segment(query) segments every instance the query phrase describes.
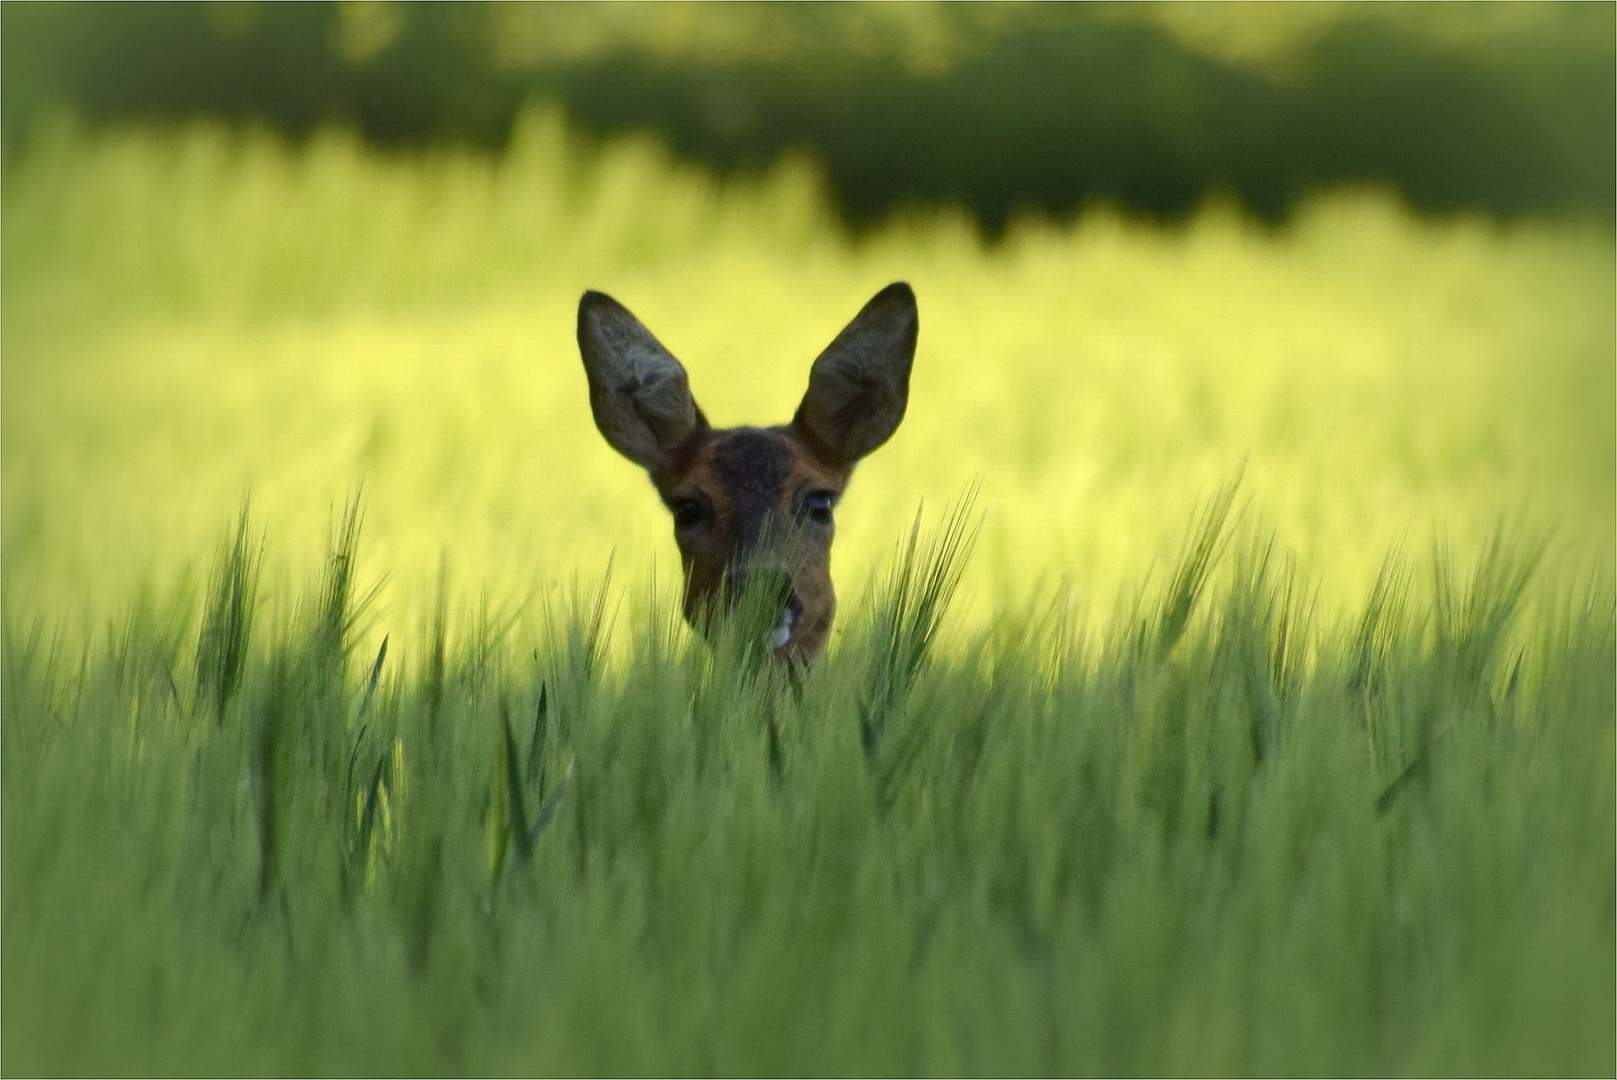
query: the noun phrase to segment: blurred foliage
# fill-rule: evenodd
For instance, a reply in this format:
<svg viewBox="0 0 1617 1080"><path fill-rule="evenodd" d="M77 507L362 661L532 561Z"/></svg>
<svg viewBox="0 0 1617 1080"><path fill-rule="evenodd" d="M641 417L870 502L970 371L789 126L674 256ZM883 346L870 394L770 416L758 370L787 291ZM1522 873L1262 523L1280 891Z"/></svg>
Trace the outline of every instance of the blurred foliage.
<svg viewBox="0 0 1617 1080"><path fill-rule="evenodd" d="M61 124L8 169L2 212L0 457L6 602L87 610L178 574L236 512L245 491L283 552L318 552L328 506L363 480L369 539L404 609L432 591L447 547L457 581L478 581L495 599L542 594L579 567L596 573L611 549L622 581L678 583L669 523L641 471L610 450L593 426L574 336L579 292L600 287L627 303L685 364L705 413L717 425L786 421L802 396L810 361L880 285L907 279L919 294L922 326L908 414L894 440L860 466L838 522L835 573L851 597L920 502L937 507L981 479L985 529L962 595L982 600L973 620L1063 580L1098 616L1162 554L1164 526L1245 462L1245 489L1319 577L1325 607L1358 601L1389 548L1441 524L1463 552L1517 508L1573 562L1611 567L1617 510L1614 259L1611 229L1584 221L1422 220L1383 191L1317 196L1273 229L1218 201L1171 225L1094 208L1069 222L1018 221L992 246L961 211L912 212L854 239L842 232L814 168L789 156L758 177L723 181L642 135L594 142L553 109L525 113L506 152L374 149L352 133L324 132L303 143L218 123L97 133Z"/></svg>
<svg viewBox="0 0 1617 1080"><path fill-rule="evenodd" d="M1318 186L1365 180L1394 184L1416 208L1611 213L1617 186L1617 68L1612 4L949 4L396 4L371 1L333 4L6 4L0 16L0 107L8 150L25 143L39 115L67 106L93 121L202 114L258 120L295 135L338 122L379 143L450 141L503 147L524 100L551 97L596 132L652 128L679 153L725 170L758 170L787 149L807 149L822 161L844 216L866 222L907 201L961 202L992 230L1024 207L1060 212L1097 197L1156 214L1183 214L1210 191L1235 192L1254 212L1277 218Z"/></svg>
<svg viewBox="0 0 1617 1080"><path fill-rule="evenodd" d="M956 647L924 648L948 595L910 607L902 589L958 572L939 536L894 558L887 580L844 617L844 643L789 689L754 664L734 622L706 649L680 634L668 601L616 604L604 580L529 614L440 592L434 619L417 633L365 598L374 572L350 502L310 588L253 587L258 519L241 516L203 594L152 592L82 638L8 602L0 633L0 830L6 1007L0 1018L0 1070L17 1076L729 1076L1612 1075L1614 1066L1614 605L1609 583L1545 589L1531 536L1497 532L1476 559L1391 560L1351 622L1322 619L1277 546L1238 538L1228 489L1183 536L1183 555L1097 639L1081 635L1058 603L1010 613ZM239 658L233 692L218 692L218 645ZM224 628L207 611L243 613Z"/></svg>

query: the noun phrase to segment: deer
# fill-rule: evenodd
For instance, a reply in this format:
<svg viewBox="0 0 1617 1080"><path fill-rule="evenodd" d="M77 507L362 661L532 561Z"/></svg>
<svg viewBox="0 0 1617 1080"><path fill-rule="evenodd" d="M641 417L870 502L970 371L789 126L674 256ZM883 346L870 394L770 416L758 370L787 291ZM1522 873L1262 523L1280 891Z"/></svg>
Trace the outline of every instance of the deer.
<svg viewBox="0 0 1617 1080"><path fill-rule="evenodd" d="M692 395L686 369L627 308L603 292L585 291L578 307L577 334L595 424L609 446L646 471L672 518L684 576L683 617L699 633L709 635L718 615L730 611L750 587L773 604L774 622L765 642L771 659L802 669L812 664L824 646L837 608L829 564L835 512L856 464L891 438L905 414L919 326L915 295L908 284L896 281L875 294L812 363L806 392L789 424L713 428Z"/></svg>

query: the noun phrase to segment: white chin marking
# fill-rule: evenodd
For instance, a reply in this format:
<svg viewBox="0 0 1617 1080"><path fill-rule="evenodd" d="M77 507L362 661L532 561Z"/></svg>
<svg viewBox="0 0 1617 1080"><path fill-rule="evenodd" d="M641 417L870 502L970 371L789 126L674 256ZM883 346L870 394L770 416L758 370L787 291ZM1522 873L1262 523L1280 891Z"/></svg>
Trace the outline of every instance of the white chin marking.
<svg viewBox="0 0 1617 1080"><path fill-rule="evenodd" d="M769 635L769 641L772 649L778 650L784 647L791 639L794 614L790 608L784 608L781 613L779 621Z"/></svg>

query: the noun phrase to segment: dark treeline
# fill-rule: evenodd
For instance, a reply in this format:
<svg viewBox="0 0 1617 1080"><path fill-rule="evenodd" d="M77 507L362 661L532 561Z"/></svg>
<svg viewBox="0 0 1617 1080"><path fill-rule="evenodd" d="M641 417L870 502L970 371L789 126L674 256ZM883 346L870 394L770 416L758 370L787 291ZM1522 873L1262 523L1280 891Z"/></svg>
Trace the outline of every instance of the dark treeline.
<svg viewBox="0 0 1617 1080"><path fill-rule="evenodd" d="M1089 8L1061 6L1001 25L937 70L921 71L879 51L835 48L823 33L801 48L669 53L624 40L518 63L500 60L501 11L480 5L373 6L370 28L332 4L7 4L3 11L0 102L8 151L23 145L36 118L64 105L90 121L208 116L267 123L296 136L325 123L350 124L379 145L445 142L500 147L522 103L536 96L559 99L576 120L600 132L653 129L680 154L724 170L757 168L788 148L808 149L823 162L835 196L851 221L869 220L904 202L942 200L965 204L992 231L1020 207L1060 212L1096 196L1160 216L1180 214L1211 190L1234 194L1258 214L1278 219L1300 195L1326 184L1369 181L1394 185L1419 209L1612 213L1617 189L1617 75L1610 5L1597 5L1580 37L1527 37L1514 48L1468 49L1365 14L1340 20L1304 45L1284 74L1222 61L1186 47L1158 25L1099 20ZM801 8L781 18L818 18Z"/></svg>

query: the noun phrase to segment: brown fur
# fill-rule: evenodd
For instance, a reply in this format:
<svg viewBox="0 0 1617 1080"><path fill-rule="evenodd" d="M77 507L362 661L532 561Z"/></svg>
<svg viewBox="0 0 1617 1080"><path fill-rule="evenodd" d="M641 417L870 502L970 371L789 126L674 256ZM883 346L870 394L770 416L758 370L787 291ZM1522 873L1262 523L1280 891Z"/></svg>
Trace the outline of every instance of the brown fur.
<svg viewBox="0 0 1617 1080"><path fill-rule="evenodd" d="M898 282L877 294L816 360L802 405L790 425L712 429L690 394L684 368L624 307L600 293L586 293L580 303L579 335L597 427L615 448L647 469L664 502L674 514L685 580L684 615L694 626L705 630L709 614L732 604L743 580L765 573L780 577L783 609L791 611L790 638L773 652L777 659L808 663L822 650L837 605L830 574L830 546L835 533L832 513L858 460L886 441L903 417L918 326L912 291Z"/></svg>

